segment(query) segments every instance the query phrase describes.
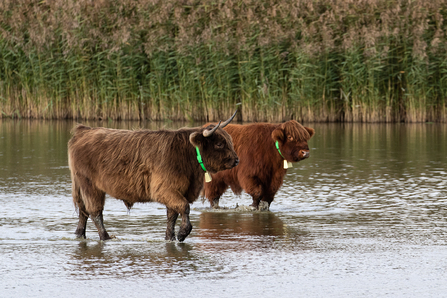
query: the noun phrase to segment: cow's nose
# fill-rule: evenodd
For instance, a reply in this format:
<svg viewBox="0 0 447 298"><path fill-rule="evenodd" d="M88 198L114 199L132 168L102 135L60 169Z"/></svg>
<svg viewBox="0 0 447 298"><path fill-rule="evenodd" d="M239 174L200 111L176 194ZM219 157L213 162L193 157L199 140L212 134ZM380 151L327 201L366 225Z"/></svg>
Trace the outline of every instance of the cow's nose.
<svg viewBox="0 0 447 298"><path fill-rule="evenodd" d="M301 155L302 153L303 158L308 158L309 156L309 152L307 151L301 150Z"/></svg>
<svg viewBox="0 0 447 298"><path fill-rule="evenodd" d="M238 165L239 164L239 160L240 159L236 158L234 163L234 167Z"/></svg>

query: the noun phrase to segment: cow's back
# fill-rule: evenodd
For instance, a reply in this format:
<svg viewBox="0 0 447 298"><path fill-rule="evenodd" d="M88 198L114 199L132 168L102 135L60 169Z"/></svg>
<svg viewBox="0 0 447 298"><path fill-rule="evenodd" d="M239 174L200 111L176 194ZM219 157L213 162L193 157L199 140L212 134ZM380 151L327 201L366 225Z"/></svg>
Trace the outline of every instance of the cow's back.
<svg viewBox="0 0 447 298"><path fill-rule="evenodd" d="M232 137L235 150L240 158L240 165L245 164L254 166L260 163L256 161L262 161L262 163L268 162L269 158L274 152L275 147L271 135L276 126L275 124L263 123L253 123L255 124L239 125L228 125L225 129Z"/></svg>

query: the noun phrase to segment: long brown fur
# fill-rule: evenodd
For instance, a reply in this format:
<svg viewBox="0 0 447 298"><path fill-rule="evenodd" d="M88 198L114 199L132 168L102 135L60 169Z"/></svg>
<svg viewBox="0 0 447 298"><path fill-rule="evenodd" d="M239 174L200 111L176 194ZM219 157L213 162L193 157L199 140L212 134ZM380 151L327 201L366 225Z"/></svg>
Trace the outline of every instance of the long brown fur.
<svg viewBox="0 0 447 298"><path fill-rule="evenodd" d="M215 125L199 128L184 128L176 131L164 130L159 131L139 130L135 131L100 128L95 128L79 125L72 130L73 135L68 144L69 164L72 180L72 191L74 203L79 210L79 223L76 232L77 237L85 238L85 230L88 217L92 219L96 226L101 240L111 239L104 227L102 215L106 193L123 201L129 209L135 202L157 202L166 205L168 221L166 236L166 240L175 240L175 221L180 213L183 217L177 240L182 241L189 235L192 228L189 219L189 205L197 199L203 186L204 172L198 162L195 147L199 147L204 165L209 172L213 173L234 167L238 162L231 138L223 129L219 128L208 138L203 135L204 130L209 130Z"/></svg>
<svg viewBox="0 0 447 298"><path fill-rule="evenodd" d="M213 175L213 180L205 185L202 193L210 202L211 207L218 208L221 195L230 187L235 194L240 194L243 190L253 197L252 207L258 208L260 201L266 201L270 207L276 193L282 184L287 170L283 168L284 159L279 153L275 146L275 141L278 141L280 150L283 156L290 162L297 162L306 158L309 156L309 150L307 142L314 134L314 130L303 126L293 119L281 124L259 123L244 125L228 125L225 129L232 137L235 150L239 157L240 161L239 165L235 168L217 173Z"/></svg>

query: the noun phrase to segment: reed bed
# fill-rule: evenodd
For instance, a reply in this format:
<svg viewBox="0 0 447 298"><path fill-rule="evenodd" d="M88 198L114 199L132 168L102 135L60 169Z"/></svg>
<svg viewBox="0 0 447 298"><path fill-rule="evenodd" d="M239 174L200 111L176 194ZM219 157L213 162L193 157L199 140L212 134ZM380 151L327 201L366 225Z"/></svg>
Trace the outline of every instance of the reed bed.
<svg viewBox="0 0 447 298"><path fill-rule="evenodd" d="M0 117L57 119L172 120L214 121L226 118L240 104L239 121L279 121L294 119L305 122L339 121L344 122L447 122L447 38L446 33L447 1L397 0L316 0L312 1L302 0L227 0L185 1L169 0L0 0Z"/></svg>

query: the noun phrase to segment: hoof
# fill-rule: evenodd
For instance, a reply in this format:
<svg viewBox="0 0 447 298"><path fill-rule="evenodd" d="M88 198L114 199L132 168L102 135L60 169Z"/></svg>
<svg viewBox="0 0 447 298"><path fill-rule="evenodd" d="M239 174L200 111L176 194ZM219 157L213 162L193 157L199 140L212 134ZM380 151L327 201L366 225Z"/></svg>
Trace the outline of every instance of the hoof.
<svg viewBox="0 0 447 298"><path fill-rule="evenodd" d="M116 238L116 236L114 236L110 237L106 231L105 233L100 235L100 240L103 241L109 240L113 238L111 237Z"/></svg>
<svg viewBox="0 0 447 298"><path fill-rule="evenodd" d="M261 201L259 204L258 209L260 211L269 211L269 203L265 201Z"/></svg>
<svg viewBox="0 0 447 298"><path fill-rule="evenodd" d="M180 230L177 236L177 238L179 242L183 242L189 234L188 232L188 234L182 233L181 234Z"/></svg>
<svg viewBox="0 0 447 298"><path fill-rule="evenodd" d="M258 206L260 205L255 205L254 203L248 206L248 208L249 208L253 211L258 210Z"/></svg>
<svg viewBox="0 0 447 298"><path fill-rule="evenodd" d="M237 211L243 212L247 212L256 211L257 209L257 208L251 205L248 206L244 205L237 205L235 209Z"/></svg>
<svg viewBox="0 0 447 298"><path fill-rule="evenodd" d="M178 233L177 237L178 241L183 242L185 238L189 235L192 229L192 225L189 224L184 228L181 227Z"/></svg>
<svg viewBox="0 0 447 298"><path fill-rule="evenodd" d="M214 199L210 204L210 208L213 209L220 209L219 204L219 199Z"/></svg>
<svg viewBox="0 0 447 298"><path fill-rule="evenodd" d="M165 240L168 241L176 241L176 239L175 235L170 236L166 235Z"/></svg>
<svg viewBox="0 0 447 298"><path fill-rule="evenodd" d="M81 228L77 228L75 232L76 238L86 239L86 230Z"/></svg>

